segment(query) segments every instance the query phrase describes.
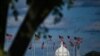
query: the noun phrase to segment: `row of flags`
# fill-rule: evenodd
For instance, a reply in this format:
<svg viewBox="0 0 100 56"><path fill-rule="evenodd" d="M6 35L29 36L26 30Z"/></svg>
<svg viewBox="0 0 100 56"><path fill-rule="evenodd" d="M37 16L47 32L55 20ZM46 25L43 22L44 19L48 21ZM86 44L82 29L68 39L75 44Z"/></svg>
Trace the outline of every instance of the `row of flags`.
<svg viewBox="0 0 100 56"><path fill-rule="evenodd" d="M67 37L68 41L71 47L75 47L76 46L79 50L80 46L81 42L82 44L82 38L78 37L74 37L74 40L70 38L72 37L68 36ZM67 48L66 43L64 40L65 40L64 37L59 35L59 40L63 42L63 46ZM46 44L44 43L46 42L42 42L41 45L41 49L44 49ZM48 35L49 39L50 42L52 40L52 36L50 35ZM54 41L53 46L53 50L55 48L55 44L56 44Z"/></svg>
<svg viewBox="0 0 100 56"><path fill-rule="evenodd" d="M72 38L71 36L66 36L68 37L64 38L65 37L60 35L58 36L59 42L63 42L63 45L66 49L67 47L66 41L68 41L69 45L72 49L74 48L74 51L73 49L72 51L72 55L76 56L80 56L80 50L79 52L80 46L80 45L82 42L82 38L80 37L76 37ZM49 48L45 46L49 44L48 43L43 41L40 46L40 47L42 50L46 48L44 47ZM5 38L6 36L6 40L10 40L8 41L12 40L13 36L12 34L6 34ZM43 37L46 37L47 41L52 42L53 38L52 39L52 35L46 35ZM34 54L35 52L35 47L33 43L31 42L29 45L28 49L31 50L33 47L34 49ZM35 40L39 40L40 39L40 35L35 34L35 36L34 34ZM52 44L49 45L52 45L52 49L55 50L56 44L55 40ZM48 54L48 51L47 52Z"/></svg>
<svg viewBox="0 0 100 56"><path fill-rule="evenodd" d="M80 46L81 42L82 44L82 38L78 37L74 37L74 39L73 39L69 36L67 36L67 39L64 39L64 37L60 35L59 36L59 40L62 41L63 41L64 48L65 46L67 48L66 44L64 40L68 40L69 43L71 47L72 47L76 46L79 50ZM11 40L12 40L12 36L13 38L12 34L6 34L6 39ZM45 42L42 42L41 45L41 49L44 49L45 47ZM53 36L49 35L47 36L49 41L52 41L52 37ZM37 41L40 37L40 36L36 34L34 35L36 39ZM29 50L30 49L33 47L32 42L29 46ZM54 41L53 46L53 50L54 48L56 43Z"/></svg>
<svg viewBox="0 0 100 56"><path fill-rule="evenodd" d="M80 46L80 45L82 42L82 38L78 37L74 37L74 40L70 38L72 37L68 36L67 37L68 41L71 47L77 46L78 50ZM64 37L59 35L60 42L61 41L62 41L64 46L66 47L66 43L64 41Z"/></svg>

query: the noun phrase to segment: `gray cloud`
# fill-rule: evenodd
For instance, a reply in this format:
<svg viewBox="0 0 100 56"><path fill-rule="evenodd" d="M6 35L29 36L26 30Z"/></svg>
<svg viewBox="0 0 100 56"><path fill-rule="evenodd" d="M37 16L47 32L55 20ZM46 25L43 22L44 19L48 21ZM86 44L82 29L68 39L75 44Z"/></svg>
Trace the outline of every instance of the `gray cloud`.
<svg viewBox="0 0 100 56"><path fill-rule="evenodd" d="M85 27L84 28L83 30L87 32L100 32L100 21L96 22L95 22L91 24L90 24Z"/></svg>
<svg viewBox="0 0 100 56"><path fill-rule="evenodd" d="M100 0L77 0L79 1L76 0L76 2L77 4L73 6L76 7L100 7Z"/></svg>
<svg viewBox="0 0 100 56"><path fill-rule="evenodd" d="M45 19L47 20L44 20L43 25L45 25L47 28L52 29L66 29L69 23L67 19L63 18L62 18L60 22L56 24L54 24L54 19L55 17L50 15L50 16Z"/></svg>

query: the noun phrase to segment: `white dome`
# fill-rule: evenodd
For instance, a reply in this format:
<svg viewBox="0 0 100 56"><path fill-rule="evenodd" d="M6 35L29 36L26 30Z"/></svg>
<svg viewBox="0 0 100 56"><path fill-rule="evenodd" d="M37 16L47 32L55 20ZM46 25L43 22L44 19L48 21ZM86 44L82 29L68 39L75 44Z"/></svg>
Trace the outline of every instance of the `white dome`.
<svg viewBox="0 0 100 56"><path fill-rule="evenodd" d="M63 42L61 42L61 46L56 50L55 55L56 56L70 56L68 49L63 46Z"/></svg>

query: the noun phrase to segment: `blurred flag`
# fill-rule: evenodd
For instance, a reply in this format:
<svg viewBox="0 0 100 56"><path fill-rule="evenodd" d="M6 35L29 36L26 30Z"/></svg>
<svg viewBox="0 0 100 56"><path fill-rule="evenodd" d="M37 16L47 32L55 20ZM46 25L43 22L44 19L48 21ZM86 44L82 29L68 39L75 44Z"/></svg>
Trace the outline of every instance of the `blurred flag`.
<svg viewBox="0 0 100 56"><path fill-rule="evenodd" d="M12 38L12 34L8 34L7 32L6 37L6 39L11 40Z"/></svg>
<svg viewBox="0 0 100 56"><path fill-rule="evenodd" d="M44 42L42 42L41 49L44 49Z"/></svg>
<svg viewBox="0 0 100 56"><path fill-rule="evenodd" d="M47 35L43 35L43 38L46 39L47 39Z"/></svg>
<svg viewBox="0 0 100 56"><path fill-rule="evenodd" d="M48 40L52 41L50 40L52 40L52 36L50 35L48 35Z"/></svg>
<svg viewBox="0 0 100 56"><path fill-rule="evenodd" d="M41 36L41 32L36 33L39 35L37 36Z"/></svg>
<svg viewBox="0 0 100 56"><path fill-rule="evenodd" d="M68 40L69 40L70 46L72 46L73 48L74 44L71 38L69 37L71 36L67 36Z"/></svg>
<svg viewBox="0 0 100 56"><path fill-rule="evenodd" d="M29 48L30 49L32 49L33 46L32 43L30 43Z"/></svg>
<svg viewBox="0 0 100 56"><path fill-rule="evenodd" d="M66 48L67 48L66 44L67 43L63 42L63 46Z"/></svg>
<svg viewBox="0 0 100 56"><path fill-rule="evenodd" d="M82 41L82 38L78 37L74 37L75 43L75 47L76 45L79 50L80 46L80 45Z"/></svg>
<svg viewBox="0 0 100 56"><path fill-rule="evenodd" d="M35 35L35 40L39 40L40 38L40 36L36 34Z"/></svg>
<svg viewBox="0 0 100 56"><path fill-rule="evenodd" d="M58 35L60 36L59 37L60 41L64 41L64 40L63 36Z"/></svg>

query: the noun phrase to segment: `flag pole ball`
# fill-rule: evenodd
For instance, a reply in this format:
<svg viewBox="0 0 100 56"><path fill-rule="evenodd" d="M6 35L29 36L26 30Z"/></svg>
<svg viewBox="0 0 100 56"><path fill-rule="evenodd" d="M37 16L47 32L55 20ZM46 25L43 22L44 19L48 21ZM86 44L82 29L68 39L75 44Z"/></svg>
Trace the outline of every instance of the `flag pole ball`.
<svg viewBox="0 0 100 56"><path fill-rule="evenodd" d="M63 42L61 42L61 46L56 50L55 55L56 56L70 56L68 49L63 46Z"/></svg>

